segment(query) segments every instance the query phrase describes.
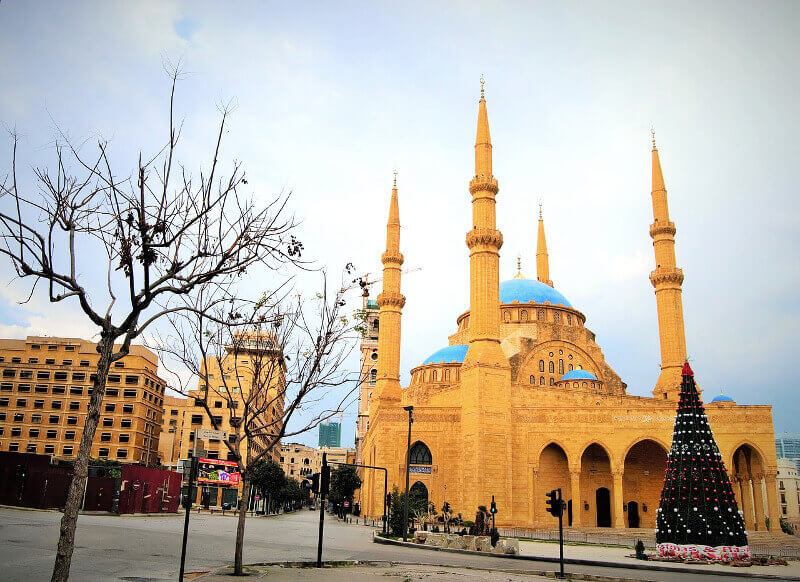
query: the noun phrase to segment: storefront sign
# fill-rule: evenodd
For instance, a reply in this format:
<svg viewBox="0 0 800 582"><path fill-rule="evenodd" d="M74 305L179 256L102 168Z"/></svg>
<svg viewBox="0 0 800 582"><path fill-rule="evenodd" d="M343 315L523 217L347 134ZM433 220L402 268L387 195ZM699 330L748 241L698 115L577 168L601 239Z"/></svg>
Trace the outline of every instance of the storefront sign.
<svg viewBox="0 0 800 582"><path fill-rule="evenodd" d="M237 462L205 458L199 458L198 483L207 483L224 484L238 486L240 479L240 475Z"/></svg>

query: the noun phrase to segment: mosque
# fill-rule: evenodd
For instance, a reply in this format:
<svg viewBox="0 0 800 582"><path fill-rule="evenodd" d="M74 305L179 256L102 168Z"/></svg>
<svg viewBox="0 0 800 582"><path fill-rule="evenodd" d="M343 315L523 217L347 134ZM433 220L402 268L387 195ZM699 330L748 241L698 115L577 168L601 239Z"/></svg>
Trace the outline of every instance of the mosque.
<svg viewBox="0 0 800 582"><path fill-rule="evenodd" d="M404 490L407 472L412 489L440 508L445 501L469 520L479 505L489 505L493 494L498 506L497 525L530 528L553 527L557 521L545 511L545 493L559 487L568 506L564 524L573 527L653 528L671 439L686 349L681 290L684 276L675 259L675 224L670 220L665 186L654 140L652 154L652 201L654 220L649 229L655 252L655 268L649 276L655 291L661 352L661 371L650 397L628 395L627 385L606 361L584 316L550 281L544 223L539 212L536 280L521 276L499 281L499 252L504 240L494 217L498 182L492 172L492 147L483 86L479 100L474 175L469 183L473 219L465 240L469 250L470 306L456 321L456 329L444 346L411 370L410 385L400 386L401 313L406 299L401 293L400 217L397 186L392 189L383 266L383 289L372 306L380 323L376 345L365 351L363 363L374 386L362 385L358 443L360 463L388 468L388 487ZM720 395L707 404L707 413L749 531L780 528L775 484L777 465L770 405L737 405L731 398ZM377 517L383 513L383 472L365 469L361 494L362 513ZM409 439L409 406L414 407Z"/></svg>

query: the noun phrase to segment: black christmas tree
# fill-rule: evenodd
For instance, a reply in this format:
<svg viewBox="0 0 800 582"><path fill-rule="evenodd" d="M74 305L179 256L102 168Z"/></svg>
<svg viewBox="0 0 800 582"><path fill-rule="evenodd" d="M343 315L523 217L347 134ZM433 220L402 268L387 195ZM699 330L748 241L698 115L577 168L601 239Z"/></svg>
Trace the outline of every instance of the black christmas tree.
<svg viewBox="0 0 800 582"><path fill-rule="evenodd" d="M656 539L660 551L663 544L675 544L679 546L743 547L748 544L744 525L722 457L709 425L705 410L696 387L692 369L686 362L682 370L682 384L672 440L656 523Z"/></svg>

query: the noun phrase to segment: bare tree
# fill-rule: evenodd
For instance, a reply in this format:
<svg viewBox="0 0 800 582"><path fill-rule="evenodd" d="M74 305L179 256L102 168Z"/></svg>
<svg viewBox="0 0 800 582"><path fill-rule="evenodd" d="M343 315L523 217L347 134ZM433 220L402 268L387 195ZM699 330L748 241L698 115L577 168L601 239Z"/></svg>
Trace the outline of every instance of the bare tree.
<svg viewBox="0 0 800 582"><path fill-rule="evenodd" d="M343 289L331 294L324 283L321 290L311 301L287 298L278 291L251 302L239 299L220 304L212 297L200 296L200 300L217 306L211 309L198 304L180 314L168 317L172 325L170 332L158 338L155 348L162 356L162 364L174 373L173 388L202 406L215 429L229 431L229 438L223 441L231 459L237 461L242 478L242 492L234 554L234 574L243 575L243 543L251 480L249 468L272 453L283 438L294 436L312 429L350 405L358 383L344 363L356 344L353 326L343 314ZM182 370L191 371L191 378L186 377Z"/></svg>
<svg viewBox="0 0 800 582"><path fill-rule="evenodd" d="M107 141L100 141L92 155L61 134L55 145L53 166L34 168L35 179L27 185L17 180L17 138L14 134L9 174L0 181L0 254L9 260L19 278L29 281L31 296L41 281L46 287L50 302L74 301L99 334L97 371L61 525L52 581L68 580L77 519L85 486L88 463L110 365L128 354L131 343L164 315L192 309L192 302L185 300L202 290L214 289L216 299L222 302L236 281L250 268L260 264L271 268L297 262L302 246L292 235L294 219L286 213L287 196L280 196L260 207L242 191L247 184L245 172L236 161L222 177L219 158L229 111L223 107L209 165L195 180L176 158L181 127L173 121L177 73L172 74L169 108L168 139L151 158L140 156L133 172L116 173Z"/></svg>

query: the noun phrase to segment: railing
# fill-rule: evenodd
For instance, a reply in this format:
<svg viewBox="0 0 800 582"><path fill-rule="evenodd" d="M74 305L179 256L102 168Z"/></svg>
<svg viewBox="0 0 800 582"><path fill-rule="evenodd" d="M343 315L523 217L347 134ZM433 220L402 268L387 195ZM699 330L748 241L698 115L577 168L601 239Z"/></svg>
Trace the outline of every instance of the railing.
<svg viewBox="0 0 800 582"><path fill-rule="evenodd" d="M568 543L579 544L629 547L633 550L636 543L640 540L644 543L646 549L655 550L655 542L651 536L621 535L604 535L593 532L570 531L565 529L564 534L564 541ZM522 540L558 542L560 533L556 530L539 530L533 531L514 528L498 529L501 536L512 537ZM800 559L800 548L781 546L777 543L773 545L766 545L762 543L750 543L749 547L754 555L767 555L791 559Z"/></svg>

